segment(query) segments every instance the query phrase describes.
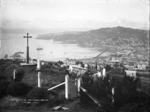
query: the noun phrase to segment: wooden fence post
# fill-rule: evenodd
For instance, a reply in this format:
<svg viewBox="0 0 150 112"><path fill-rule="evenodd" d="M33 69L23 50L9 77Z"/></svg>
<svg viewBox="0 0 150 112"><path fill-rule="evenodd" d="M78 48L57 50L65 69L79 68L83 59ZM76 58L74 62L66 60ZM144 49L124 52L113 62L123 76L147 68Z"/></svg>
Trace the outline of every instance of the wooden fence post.
<svg viewBox="0 0 150 112"><path fill-rule="evenodd" d="M69 76L67 74L65 77L65 98L68 99L69 97Z"/></svg>
<svg viewBox="0 0 150 112"><path fill-rule="evenodd" d="M41 66L39 58L37 61L37 70L40 70Z"/></svg>
<svg viewBox="0 0 150 112"><path fill-rule="evenodd" d="M41 78L40 74L41 76L41 72L38 72L38 86L40 89L41 85L41 79L39 78Z"/></svg>
<svg viewBox="0 0 150 112"><path fill-rule="evenodd" d="M15 80L16 76L16 70L14 68L13 75L13 80Z"/></svg>
<svg viewBox="0 0 150 112"><path fill-rule="evenodd" d="M104 67L102 73L103 77L107 76L106 75L106 69Z"/></svg>
<svg viewBox="0 0 150 112"><path fill-rule="evenodd" d="M114 98L115 90L113 86L112 91L112 103L114 103Z"/></svg>
<svg viewBox="0 0 150 112"><path fill-rule="evenodd" d="M41 76L41 72L39 71L38 72L38 86L40 89L41 85L41 78L40 80ZM41 69L40 59L38 59L37 62L37 70L39 70Z"/></svg>
<svg viewBox="0 0 150 112"><path fill-rule="evenodd" d="M81 84L81 78L78 78L77 81L77 86L78 96L79 96Z"/></svg>

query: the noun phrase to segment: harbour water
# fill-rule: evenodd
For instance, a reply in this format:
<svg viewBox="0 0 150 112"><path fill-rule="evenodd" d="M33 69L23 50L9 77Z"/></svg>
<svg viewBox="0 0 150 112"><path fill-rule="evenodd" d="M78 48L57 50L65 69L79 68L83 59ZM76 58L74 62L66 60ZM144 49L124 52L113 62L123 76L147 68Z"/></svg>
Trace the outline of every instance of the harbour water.
<svg viewBox="0 0 150 112"><path fill-rule="evenodd" d="M28 34L32 36L32 38L29 38L29 46L30 52L29 50L30 56L30 57L35 59L39 58L43 60L52 61L63 60L66 58L78 59L83 58L88 58L93 57L99 54L100 52L94 48L85 48L81 47L76 44L65 44L61 42L57 42L52 40L45 40L37 39L35 38L39 35L37 34ZM13 55L16 52L24 52L23 57L26 57L26 51L27 39L22 37L27 35L25 34L7 34L7 33L1 35L1 57L2 59L5 55L6 54L9 56ZM39 51L38 52L37 48L43 48L43 50Z"/></svg>

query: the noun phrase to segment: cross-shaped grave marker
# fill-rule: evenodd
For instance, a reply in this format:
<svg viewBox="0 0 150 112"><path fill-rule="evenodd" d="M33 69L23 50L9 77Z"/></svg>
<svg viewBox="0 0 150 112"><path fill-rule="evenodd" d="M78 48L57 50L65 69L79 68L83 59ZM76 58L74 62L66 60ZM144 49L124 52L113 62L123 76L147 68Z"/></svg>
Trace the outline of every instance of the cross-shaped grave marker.
<svg viewBox="0 0 150 112"><path fill-rule="evenodd" d="M27 38L27 49L26 56L27 62L25 63L29 63L29 49L28 38L32 38L32 36L29 36L29 33L27 33L27 36L22 36L25 38Z"/></svg>

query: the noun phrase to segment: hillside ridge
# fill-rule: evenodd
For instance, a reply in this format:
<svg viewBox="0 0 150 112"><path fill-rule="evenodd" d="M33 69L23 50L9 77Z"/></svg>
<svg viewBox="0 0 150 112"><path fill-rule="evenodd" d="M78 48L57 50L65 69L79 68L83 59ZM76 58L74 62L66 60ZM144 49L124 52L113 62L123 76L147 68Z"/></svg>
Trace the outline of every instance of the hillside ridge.
<svg viewBox="0 0 150 112"><path fill-rule="evenodd" d="M128 28L119 26L117 27L113 27L101 28L93 30L85 31L76 31L57 33L53 33L42 35L40 35L36 38L39 39L51 39L55 41L60 41L64 43L71 44L77 44L81 46L88 47L92 46L99 47L102 45L107 45L124 46L128 45L126 46L147 46L148 42L148 35L149 31L147 30Z"/></svg>

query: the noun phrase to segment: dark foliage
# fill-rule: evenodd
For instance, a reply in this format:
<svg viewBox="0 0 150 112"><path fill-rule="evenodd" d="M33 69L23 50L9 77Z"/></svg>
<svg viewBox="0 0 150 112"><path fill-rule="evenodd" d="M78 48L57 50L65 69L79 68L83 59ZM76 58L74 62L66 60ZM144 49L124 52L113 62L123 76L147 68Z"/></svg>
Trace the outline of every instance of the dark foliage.
<svg viewBox="0 0 150 112"><path fill-rule="evenodd" d="M25 74L25 72L23 68L17 68L16 71L15 81L14 79L15 82L20 82L24 76Z"/></svg>
<svg viewBox="0 0 150 112"><path fill-rule="evenodd" d="M49 94L48 105L51 106L59 105L63 103L65 103L65 99L64 94L59 94L59 95L56 93L51 91Z"/></svg>
<svg viewBox="0 0 150 112"><path fill-rule="evenodd" d="M7 67L12 64L14 63L10 60L2 60L1 58L0 63L0 75L4 75L6 70L7 70ZM9 68L13 68L13 64L12 66Z"/></svg>
<svg viewBox="0 0 150 112"><path fill-rule="evenodd" d="M7 88L9 84L9 82L4 80L1 80L0 83L0 99L4 96L8 95L7 94Z"/></svg>
<svg viewBox="0 0 150 112"><path fill-rule="evenodd" d="M80 102L82 106L93 106L93 102L92 101L88 96L88 95L83 92L81 88L80 90Z"/></svg>
<svg viewBox="0 0 150 112"><path fill-rule="evenodd" d="M0 81L5 80L8 78L5 76L0 76Z"/></svg>
<svg viewBox="0 0 150 112"><path fill-rule="evenodd" d="M117 82L116 81L115 88L114 103L115 108L118 109L122 106L129 103L137 101L136 100L136 96L138 93L137 88L139 85L139 79L135 79L131 77L127 77L127 76L125 77L121 80Z"/></svg>
<svg viewBox="0 0 150 112"><path fill-rule="evenodd" d="M150 100L150 96L149 96L142 92L138 92L140 93L136 94L136 100L135 101L137 102L134 102L128 103L123 106L120 108L120 112L150 112L150 106L149 108Z"/></svg>
<svg viewBox="0 0 150 112"><path fill-rule="evenodd" d="M47 90L48 89L43 88L39 88L37 87L33 89L27 94L27 98L32 99L47 99L49 94Z"/></svg>
<svg viewBox="0 0 150 112"><path fill-rule="evenodd" d="M80 63L81 67L85 67L84 66L83 62L79 61L75 61L77 62L74 64L79 65Z"/></svg>
<svg viewBox="0 0 150 112"><path fill-rule="evenodd" d="M60 64L60 65L64 64L63 61L58 60L60 61L56 62Z"/></svg>
<svg viewBox="0 0 150 112"><path fill-rule="evenodd" d="M106 71L110 72L108 71L112 70L112 67L110 65L106 65Z"/></svg>
<svg viewBox="0 0 150 112"><path fill-rule="evenodd" d="M89 69L88 72L87 70L83 76L82 75L83 86L87 85L91 83L92 79L91 78L91 73ZM88 86L86 86L86 87L87 87Z"/></svg>
<svg viewBox="0 0 150 112"><path fill-rule="evenodd" d="M6 80L10 82L13 80L13 70L17 68L16 67L19 65L14 63L13 64L12 60L7 60L9 59L5 60L2 60L1 58L0 63L0 80Z"/></svg>
<svg viewBox="0 0 150 112"><path fill-rule="evenodd" d="M49 91L45 88L39 88L37 87L35 88L28 93L27 95L27 99L34 99L32 100L36 99L40 99L38 100L43 99L48 99L48 103L47 101L48 106L51 106L59 104L62 100L59 98L57 93L52 91ZM39 104L45 103L43 102L39 102Z"/></svg>
<svg viewBox="0 0 150 112"><path fill-rule="evenodd" d="M90 94L99 101L103 108L106 112L118 111L120 110L123 112L135 112L143 109L147 112L148 112L149 108L147 104L148 102L149 104L149 96L144 93L142 93L136 90L140 87L140 82L139 78L136 78L125 76L121 79L119 78L112 78L108 76L106 77L99 77L96 82L92 81L92 80L89 73L87 72L83 77L83 82L82 87L84 87L88 92ZM81 94L81 98L80 99L82 104L89 104L88 96L86 95L81 91L80 96ZM114 88L114 94L112 94L112 88ZM129 108L131 109L127 109L127 107ZM130 106L133 105L132 107Z"/></svg>
<svg viewBox="0 0 150 112"><path fill-rule="evenodd" d="M111 93L112 83L110 83L110 81L109 77L102 78L104 77L98 78L99 79L95 82L93 82L90 76L90 74L89 76L86 72L87 75L83 77L83 86L87 91L90 94L99 101L100 104L104 106L102 107L107 111L112 111L112 107L111 100L112 100L111 98L112 94ZM85 95L81 90L80 96L81 94L80 101L81 99L81 104L86 105L84 104L92 105L90 100L87 95Z"/></svg>
<svg viewBox="0 0 150 112"><path fill-rule="evenodd" d="M64 75L65 71L66 70L59 68L61 69L52 68L47 71L51 74Z"/></svg>
<svg viewBox="0 0 150 112"><path fill-rule="evenodd" d="M27 94L31 89L32 91L32 87L24 83L20 82L15 82L17 83L10 83L8 87L7 92L8 94L15 97L19 97L27 95Z"/></svg>

